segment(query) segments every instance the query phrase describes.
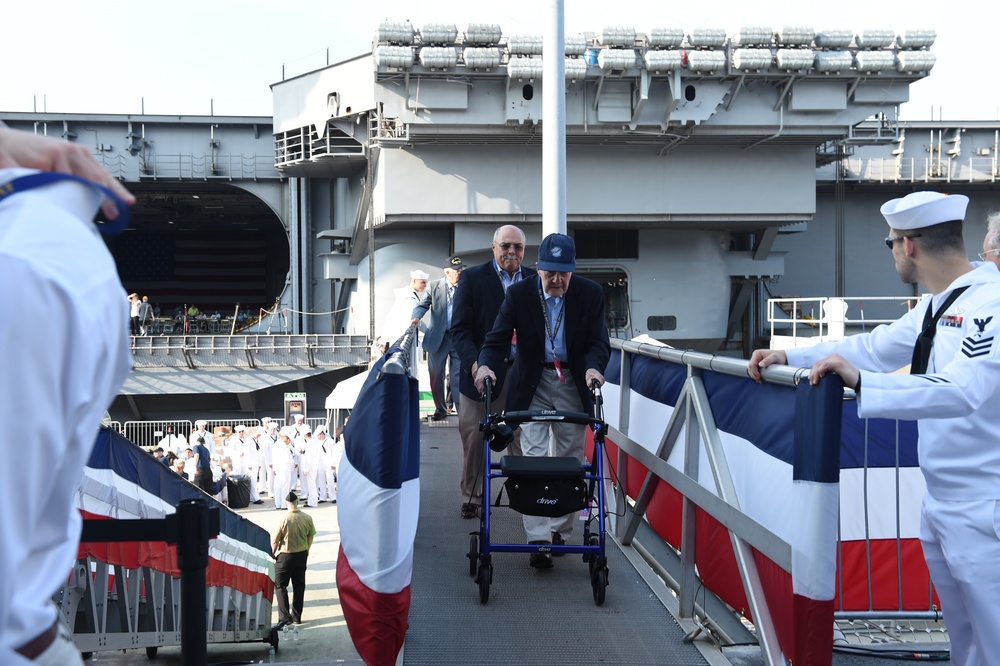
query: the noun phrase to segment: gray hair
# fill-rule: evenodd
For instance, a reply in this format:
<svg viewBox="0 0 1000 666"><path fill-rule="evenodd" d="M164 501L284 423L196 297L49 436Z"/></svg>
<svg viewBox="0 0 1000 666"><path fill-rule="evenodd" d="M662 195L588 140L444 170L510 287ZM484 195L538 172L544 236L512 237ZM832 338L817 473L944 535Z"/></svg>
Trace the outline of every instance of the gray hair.
<svg viewBox="0 0 1000 666"><path fill-rule="evenodd" d="M987 217L987 230L986 243L989 249L1000 251L1000 211L991 211Z"/></svg>

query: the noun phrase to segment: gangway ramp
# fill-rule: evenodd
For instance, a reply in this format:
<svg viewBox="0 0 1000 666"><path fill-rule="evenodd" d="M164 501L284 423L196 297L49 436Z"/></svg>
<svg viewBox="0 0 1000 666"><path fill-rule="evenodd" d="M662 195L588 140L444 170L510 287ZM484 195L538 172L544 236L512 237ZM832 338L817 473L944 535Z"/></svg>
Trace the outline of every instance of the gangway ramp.
<svg viewBox="0 0 1000 666"><path fill-rule="evenodd" d="M478 529L478 521L460 519L459 479L463 452L457 428L421 426L421 507L415 547L411 605L403 661L405 666L466 666L470 664L564 664L695 665L728 663L716 649L715 659L707 660L697 645L683 642L685 633L643 576L609 538L607 553L610 573L605 603L598 608L594 602L587 564L580 555L569 554L556 560L551 570L532 570L526 553L497 553L493 560L494 575L488 604L480 604L478 586L468 572L470 533ZM507 509L496 509L492 514L492 527L497 539L509 542L524 539L520 516ZM573 533L578 539L583 525Z"/></svg>

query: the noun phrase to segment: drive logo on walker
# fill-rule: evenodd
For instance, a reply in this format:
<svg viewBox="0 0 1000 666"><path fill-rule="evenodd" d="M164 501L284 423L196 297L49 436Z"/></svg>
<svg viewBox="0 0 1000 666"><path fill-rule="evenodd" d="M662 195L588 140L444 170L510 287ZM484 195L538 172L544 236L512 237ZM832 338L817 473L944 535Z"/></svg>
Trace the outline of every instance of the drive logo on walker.
<svg viewBox="0 0 1000 666"><path fill-rule="evenodd" d="M536 500L536 504L549 505L555 505L558 503L558 499L552 499L540 498Z"/></svg>

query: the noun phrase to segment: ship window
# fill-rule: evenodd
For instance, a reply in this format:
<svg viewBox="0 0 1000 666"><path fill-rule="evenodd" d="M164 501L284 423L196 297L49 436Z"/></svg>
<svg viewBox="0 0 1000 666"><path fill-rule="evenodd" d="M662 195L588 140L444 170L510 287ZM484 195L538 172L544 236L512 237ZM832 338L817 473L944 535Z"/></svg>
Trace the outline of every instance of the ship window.
<svg viewBox="0 0 1000 666"><path fill-rule="evenodd" d="M695 100L696 96L696 89L694 85L689 85L685 87L685 99L690 102Z"/></svg>
<svg viewBox="0 0 1000 666"><path fill-rule="evenodd" d="M522 95L524 100L529 101L533 99L533 86L529 84L525 84L522 89Z"/></svg>
<svg viewBox="0 0 1000 666"><path fill-rule="evenodd" d="M619 230L615 229L579 229L574 232L574 237L577 248L577 257L581 259L638 259L638 230L632 229Z"/></svg>
<svg viewBox="0 0 1000 666"><path fill-rule="evenodd" d="M676 317L668 315L657 315L647 317L647 329L651 331L671 331L676 330L677 326Z"/></svg>

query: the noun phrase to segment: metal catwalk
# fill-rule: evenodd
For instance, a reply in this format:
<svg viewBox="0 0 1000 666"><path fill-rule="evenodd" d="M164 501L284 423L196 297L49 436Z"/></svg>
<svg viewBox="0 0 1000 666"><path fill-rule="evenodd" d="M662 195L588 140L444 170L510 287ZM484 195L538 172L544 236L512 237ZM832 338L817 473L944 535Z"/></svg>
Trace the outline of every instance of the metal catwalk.
<svg viewBox="0 0 1000 666"><path fill-rule="evenodd" d="M421 507L415 547L411 605L403 662L407 666L427 666L509 664L598 664L663 665L708 664L694 645L683 643L683 631L612 540L608 539L609 581L604 606L595 606L587 565L577 553L556 558L552 570L530 569L526 553L495 553L494 576L487 605L480 604L477 584L468 572L470 533L478 528L478 521L460 518L459 478L462 450L457 428L421 425ZM519 514L499 507L492 514L495 540L520 543L524 537Z"/></svg>

